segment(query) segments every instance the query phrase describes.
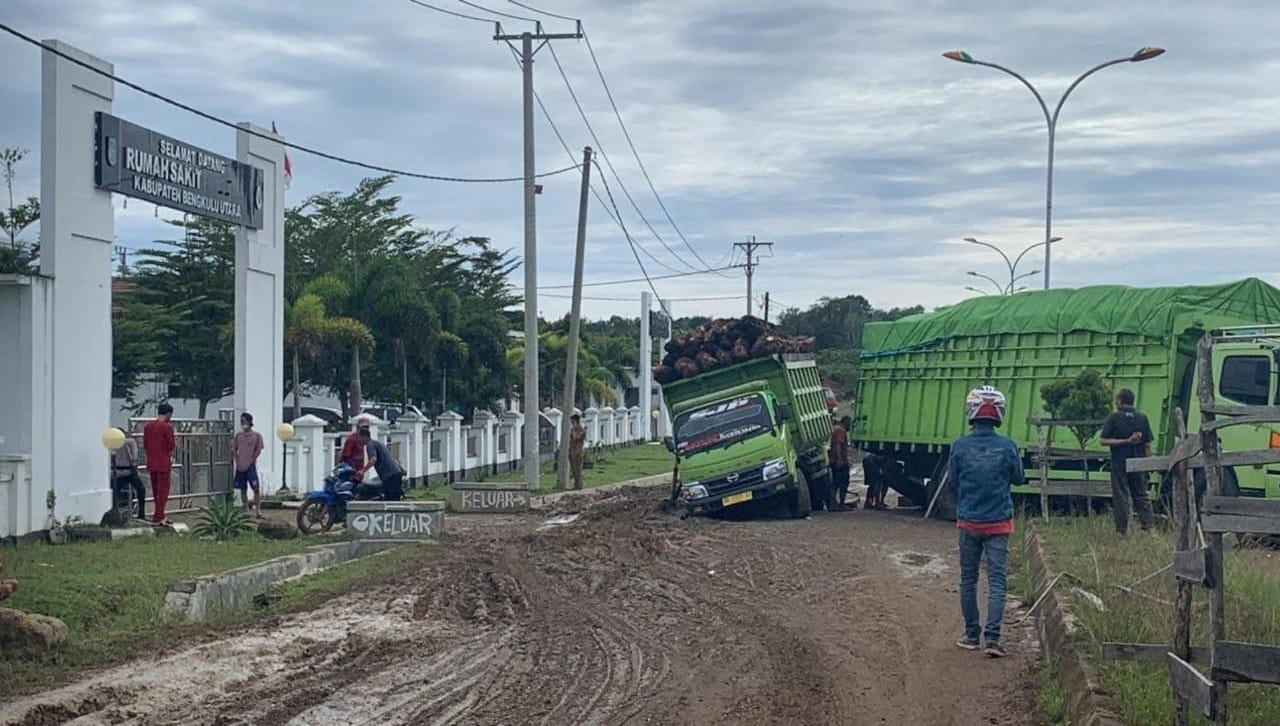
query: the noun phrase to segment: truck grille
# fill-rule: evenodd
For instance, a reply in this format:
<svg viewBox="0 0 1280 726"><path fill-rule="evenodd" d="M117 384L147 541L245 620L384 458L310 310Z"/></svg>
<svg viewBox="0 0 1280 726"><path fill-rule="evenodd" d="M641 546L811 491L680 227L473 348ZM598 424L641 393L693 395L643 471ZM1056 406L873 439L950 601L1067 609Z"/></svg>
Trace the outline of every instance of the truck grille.
<svg viewBox="0 0 1280 726"><path fill-rule="evenodd" d="M751 469L724 476L706 480L702 482L707 489L709 495L714 496L724 493L756 485L762 483L762 470L759 466Z"/></svg>

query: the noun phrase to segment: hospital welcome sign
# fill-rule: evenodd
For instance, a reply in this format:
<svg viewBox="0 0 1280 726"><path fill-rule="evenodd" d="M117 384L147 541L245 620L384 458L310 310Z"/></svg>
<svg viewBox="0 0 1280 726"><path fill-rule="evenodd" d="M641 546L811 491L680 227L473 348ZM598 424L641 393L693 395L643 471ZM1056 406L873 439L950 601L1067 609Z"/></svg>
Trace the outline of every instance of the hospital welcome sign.
<svg viewBox="0 0 1280 726"><path fill-rule="evenodd" d="M184 143L99 111L95 116L95 185L100 188L184 212L232 223L254 229L263 227L263 176L260 169Z"/></svg>

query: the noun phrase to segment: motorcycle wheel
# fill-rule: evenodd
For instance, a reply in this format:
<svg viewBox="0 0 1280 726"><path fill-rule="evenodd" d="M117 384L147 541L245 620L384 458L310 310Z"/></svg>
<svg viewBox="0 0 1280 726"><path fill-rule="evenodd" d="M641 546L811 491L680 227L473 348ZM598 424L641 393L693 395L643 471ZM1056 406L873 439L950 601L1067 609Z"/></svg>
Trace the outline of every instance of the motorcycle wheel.
<svg viewBox="0 0 1280 726"><path fill-rule="evenodd" d="M333 514L323 501L317 500L310 500L305 502L298 511L296 521L298 529L304 534L312 534L329 531L333 525Z"/></svg>

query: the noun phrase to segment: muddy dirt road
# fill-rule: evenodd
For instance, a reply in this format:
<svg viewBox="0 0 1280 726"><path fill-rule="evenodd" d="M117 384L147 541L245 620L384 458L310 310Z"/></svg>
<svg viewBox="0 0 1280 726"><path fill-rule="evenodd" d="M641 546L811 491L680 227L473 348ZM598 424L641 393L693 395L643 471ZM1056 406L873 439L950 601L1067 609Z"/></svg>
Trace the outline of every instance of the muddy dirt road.
<svg viewBox="0 0 1280 726"><path fill-rule="evenodd" d="M1029 628L1007 628L1011 658L997 661L953 647L960 623L955 591L954 529L908 516L864 511L820 515L806 521L682 521L659 512L659 490L629 490L600 497L570 523L547 527L548 514L494 519L454 517L455 542L443 548L435 565L387 586L330 603L319 610L112 670L70 687L0 706L0 723L153 724L796 724L1030 724L1032 704Z"/></svg>

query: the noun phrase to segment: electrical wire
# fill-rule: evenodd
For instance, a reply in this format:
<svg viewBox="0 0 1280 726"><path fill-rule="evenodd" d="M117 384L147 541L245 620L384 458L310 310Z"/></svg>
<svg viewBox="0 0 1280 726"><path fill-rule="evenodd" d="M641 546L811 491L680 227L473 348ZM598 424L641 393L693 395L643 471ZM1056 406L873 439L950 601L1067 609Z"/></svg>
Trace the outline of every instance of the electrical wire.
<svg viewBox="0 0 1280 726"><path fill-rule="evenodd" d="M0 21L0 29L43 50L147 96L238 132L280 144L284 147L306 154L354 167L401 177L456 183L503 183L524 181L524 177L505 177L475 178L441 175L409 171L363 162L322 151L296 143L285 141L271 134L240 127L234 123L132 82L50 47ZM535 175L535 178L551 177L581 168L579 163L574 165Z"/></svg>
<svg viewBox="0 0 1280 726"><path fill-rule="evenodd" d="M496 15L512 19L539 24L539 20L507 13L482 6L468 0L457 0L462 4L476 9Z"/></svg>
<svg viewBox="0 0 1280 726"><path fill-rule="evenodd" d="M722 296L713 296L664 298L664 302L690 302L736 300L741 300L742 295L726 295ZM635 297L583 296L579 299L591 301L624 302L634 302ZM572 295L549 293L540 293L540 297L559 299L572 299Z"/></svg>
<svg viewBox="0 0 1280 726"><path fill-rule="evenodd" d="M710 274L714 271L730 270L735 268L726 267L719 270L703 270L682 272L659 275L653 275L644 277L593 282L584 282L583 287L593 287L640 283L652 280L664 280ZM558 285L539 286L538 290L556 290L571 289L573 284L556 284Z"/></svg>
<svg viewBox="0 0 1280 726"><path fill-rule="evenodd" d="M584 29L582 33L587 49L620 127L638 165L651 191L667 219L682 241L699 262L705 267L711 267L690 243L675 222L658 192L641 158L621 115L611 90L606 80L589 38Z"/></svg>
<svg viewBox="0 0 1280 726"><path fill-rule="evenodd" d="M656 230L640 208L619 174L609 157L586 114L568 77L552 45L548 45L555 65L596 147L613 176L620 190L650 232L665 250L678 261L690 269L701 269L689 262L676 252ZM710 267L704 263L704 268Z"/></svg>
<svg viewBox="0 0 1280 726"><path fill-rule="evenodd" d="M494 24L493 20L479 17L442 8L419 0L410 0L408 1L425 8L446 14L465 19L481 22L490 25Z"/></svg>
<svg viewBox="0 0 1280 726"><path fill-rule="evenodd" d="M577 23L580 19L557 14L536 8L516 0L507 0L512 4L532 12L550 17Z"/></svg>

